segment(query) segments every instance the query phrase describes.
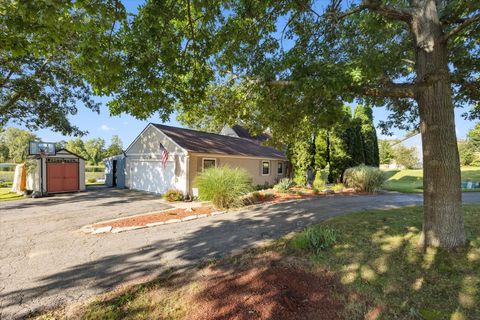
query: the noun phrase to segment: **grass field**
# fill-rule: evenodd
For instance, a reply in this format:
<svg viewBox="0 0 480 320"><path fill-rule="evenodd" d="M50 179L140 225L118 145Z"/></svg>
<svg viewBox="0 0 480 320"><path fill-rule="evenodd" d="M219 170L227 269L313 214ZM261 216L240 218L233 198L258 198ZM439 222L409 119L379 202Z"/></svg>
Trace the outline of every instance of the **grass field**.
<svg viewBox="0 0 480 320"><path fill-rule="evenodd" d="M8 188L0 188L0 202L3 201L15 200L23 198L23 196L21 195L17 195L16 193L12 193L10 187L6 187Z"/></svg>
<svg viewBox="0 0 480 320"><path fill-rule="evenodd" d="M384 189L394 191L409 193L423 192L423 174L422 169L408 170L389 170L385 171L387 179L383 186ZM480 181L480 167L462 167L462 181L471 180L476 182Z"/></svg>
<svg viewBox="0 0 480 320"><path fill-rule="evenodd" d="M85 175L85 179L87 183L88 184L92 184L87 182L89 181L87 180L92 179L104 179L105 175L104 172L86 172Z"/></svg>
<svg viewBox="0 0 480 320"><path fill-rule="evenodd" d="M269 247L249 251L237 256L218 261L212 265L217 270L228 270L229 274L242 272L250 260L249 269L262 269L263 278L268 278L277 265L303 268L317 278L333 274L337 284L329 287L325 291L339 301L341 306L338 310L342 319L396 319L453 320L480 319L480 206L465 206L465 219L469 245L454 252L430 249L424 254L418 246L422 217L422 208L416 207L362 212L332 219L313 227L319 230L327 228L336 234L333 245L316 251L300 244L306 241L319 241L314 233L298 233L279 240ZM188 319L189 311L205 308L205 303L213 304L211 300L201 298L215 288L206 285L219 274L205 274L202 268L191 271L200 276L195 277L183 271L177 274L168 274L149 283L127 287L121 290L111 292L88 303L77 310L76 317L84 319ZM224 293L215 303L227 309L225 301L245 305L247 297L231 302L230 296L250 285L246 282L238 284L234 291ZM269 294L264 296L264 302L274 310L284 307L284 298L288 300L288 293L292 288L283 289L287 296L272 301ZM256 263L268 254L279 258L266 269ZM62 310L56 310L43 315L39 320L62 318ZM221 307L210 309L217 316ZM258 288L253 286L251 291L253 296ZM235 314L229 314L226 318L235 318ZM253 309L258 308L256 304L248 306Z"/></svg>

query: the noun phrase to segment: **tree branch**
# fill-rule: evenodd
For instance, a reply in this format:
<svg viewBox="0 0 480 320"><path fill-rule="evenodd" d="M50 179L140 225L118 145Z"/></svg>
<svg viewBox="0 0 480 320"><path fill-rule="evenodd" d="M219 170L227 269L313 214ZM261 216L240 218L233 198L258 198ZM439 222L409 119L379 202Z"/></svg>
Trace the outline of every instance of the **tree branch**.
<svg viewBox="0 0 480 320"><path fill-rule="evenodd" d="M26 93L22 91L16 91L12 90L14 91L10 97L8 99L3 105L0 105L0 114L6 114L9 109ZM47 58L43 63L35 72L31 77L33 79L42 73L45 69L50 61L51 60Z"/></svg>
<svg viewBox="0 0 480 320"><path fill-rule="evenodd" d="M397 98L415 98L417 89L418 89L417 85L412 83L396 83L390 82L377 87L365 88L362 90L364 95L372 97Z"/></svg>
<svg viewBox="0 0 480 320"><path fill-rule="evenodd" d="M304 5L306 4L301 1L297 1L297 4L304 10L309 11L314 14L319 18L323 17L310 6Z"/></svg>
<svg viewBox="0 0 480 320"><path fill-rule="evenodd" d="M188 17L190 29L193 45L195 46L195 35L193 21L191 13L191 1L189 0L187 0L187 7ZM195 54L195 47L194 48L194 56Z"/></svg>
<svg viewBox="0 0 480 320"><path fill-rule="evenodd" d="M442 40L442 41L446 41L450 38L456 35L464 30L464 29L477 22L480 22L480 13L478 14L473 16L469 18L464 20L463 22L452 29L447 33L443 35Z"/></svg>
<svg viewBox="0 0 480 320"><path fill-rule="evenodd" d="M384 17L399 21L410 22L412 18L412 9L407 9L399 8L389 5L384 4L379 0L363 0L361 5L357 6L335 18L340 20L345 18L353 14L355 14L367 9L376 12Z"/></svg>

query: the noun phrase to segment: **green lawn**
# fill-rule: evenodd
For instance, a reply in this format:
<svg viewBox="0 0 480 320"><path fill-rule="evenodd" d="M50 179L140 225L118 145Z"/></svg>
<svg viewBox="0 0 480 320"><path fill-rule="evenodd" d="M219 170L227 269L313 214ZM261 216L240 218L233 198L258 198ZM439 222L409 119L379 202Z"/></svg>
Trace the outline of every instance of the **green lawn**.
<svg viewBox="0 0 480 320"><path fill-rule="evenodd" d="M100 179L104 179L105 175L104 172L86 172L85 175L86 184L89 185L101 185L95 181L96 182L89 182L90 179L96 179L96 180ZM101 184L103 184L102 182Z"/></svg>
<svg viewBox="0 0 480 320"><path fill-rule="evenodd" d="M423 174L422 169L418 169L412 170L406 169L408 170L389 170L385 171L387 179L383 186L385 190L388 190L409 193L423 192ZM475 181L480 181L480 167L462 167L462 181L470 180Z"/></svg>
<svg viewBox="0 0 480 320"><path fill-rule="evenodd" d="M480 206L465 206L465 220L469 245L452 253L431 248L424 254L418 246L422 220L422 207L417 207L361 212L331 219L321 224L309 228L315 230L331 229L337 235L333 245L319 250L311 250L308 245L303 249L301 243L309 238L318 244L319 237L305 232L298 233L279 240L269 247L247 251L241 255L217 261L213 265L214 270L226 270L230 272L243 269L249 264L258 269L256 261L264 261L269 255L275 259L274 265L294 265L319 275L333 274L339 284L329 288L328 292L339 300L344 307L339 310L343 319L463 320L480 318ZM202 273L204 268L163 276L145 284L130 286L106 294L80 307L74 314L80 319L188 319L188 313L198 307L203 301L192 298L212 289L201 281L216 274ZM43 320L63 318L63 308L46 313L38 318ZM372 310L379 313L377 317L372 316Z"/></svg>
<svg viewBox="0 0 480 320"><path fill-rule="evenodd" d="M449 252L429 248L425 255L417 248L422 224L422 207L413 207L381 211L371 211L349 215L333 219L320 226L327 226L336 231L339 239L336 245L331 249L323 251L319 254L310 254L312 261L322 269L334 271L347 288L369 298L374 305L387 306L380 319L480 319L480 206L465 206L465 221L470 244L457 252ZM361 319L366 312L364 304L347 300L347 319Z"/></svg>
<svg viewBox="0 0 480 320"><path fill-rule="evenodd" d="M23 198L23 196L11 192L11 188L9 187L5 188L0 188L0 202L2 201L15 200Z"/></svg>

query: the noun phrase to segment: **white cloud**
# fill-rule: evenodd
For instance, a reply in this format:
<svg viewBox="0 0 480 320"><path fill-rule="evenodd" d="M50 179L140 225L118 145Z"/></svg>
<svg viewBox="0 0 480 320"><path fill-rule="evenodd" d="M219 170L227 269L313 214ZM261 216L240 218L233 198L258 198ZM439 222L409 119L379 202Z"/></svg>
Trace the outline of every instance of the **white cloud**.
<svg viewBox="0 0 480 320"><path fill-rule="evenodd" d="M102 124L99 129L99 130L107 132L110 131L115 131L115 129L105 124Z"/></svg>

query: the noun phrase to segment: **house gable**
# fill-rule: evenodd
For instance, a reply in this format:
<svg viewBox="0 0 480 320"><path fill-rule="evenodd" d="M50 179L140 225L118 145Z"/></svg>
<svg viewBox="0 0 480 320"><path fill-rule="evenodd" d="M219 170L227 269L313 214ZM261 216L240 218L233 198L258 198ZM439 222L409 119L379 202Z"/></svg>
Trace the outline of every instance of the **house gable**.
<svg viewBox="0 0 480 320"><path fill-rule="evenodd" d="M151 158L161 158L161 149L160 145L164 146L170 154L184 155L188 154L186 150L182 148L171 139L153 125L149 124L130 145L127 149L126 153L128 157L143 156L147 156Z"/></svg>

